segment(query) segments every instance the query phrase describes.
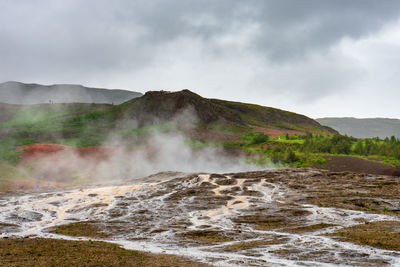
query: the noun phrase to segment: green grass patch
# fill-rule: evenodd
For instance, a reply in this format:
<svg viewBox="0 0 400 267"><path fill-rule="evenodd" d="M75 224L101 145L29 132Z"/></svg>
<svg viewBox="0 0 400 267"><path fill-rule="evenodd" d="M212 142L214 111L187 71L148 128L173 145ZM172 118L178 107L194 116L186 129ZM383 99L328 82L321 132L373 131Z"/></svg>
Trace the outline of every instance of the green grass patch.
<svg viewBox="0 0 400 267"><path fill-rule="evenodd" d="M304 140L302 139L295 139L291 140L293 139L288 140L284 139L281 139L277 138L279 139L274 138L271 142L272 144L276 143L293 144L304 144Z"/></svg>
<svg viewBox="0 0 400 267"><path fill-rule="evenodd" d="M259 132L251 131L246 133L240 138L248 144L246 145L256 145L266 143L269 141L269 136L266 134Z"/></svg>
<svg viewBox="0 0 400 267"><path fill-rule="evenodd" d="M384 249L393 250L400 250L400 223L396 221L378 221L364 224L356 225L352 227L341 229L329 235L334 236L338 236L347 241L363 245L367 245Z"/></svg>
<svg viewBox="0 0 400 267"><path fill-rule="evenodd" d="M0 180L4 179L5 178L9 179L16 178L27 178L27 175L16 167L9 163L9 162L2 160L0 160Z"/></svg>
<svg viewBox="0 0 400 267"><path fill-rule="evenodd" d="M186 139L184 144L192 148L196 148L213 147L220 146L221 144L222 143L214 142L204 142L193 139Z"/></svg>
<svg viewBox="0 0 400 267"><path fill-rule="evenodd" d="M186 232L181 234L181 236L199 241L203 243L228 242L227 241L232 241L232 238L230 238L221 234L221 232L212 230L194 230L192 231Z"/></svg>
<svg viewBox="0 0 400 267"><path fill-rule="evenodd" d="M122 248L115 244L96 241L77 241L39 238L33 239L0 239L0 266L8 266L12 267L21 266L129 266L140 267L144 266L167 267L177 266L192 267L209 266L202 263L194 262L185 258L171 255L159 254L155 254L133 250L127 250Z"/></svg>
<svg viewBox="0 0 400 267"><path fill-rule="evenodd" d="M304 226L292 228L286 229L288 232L295 233L301 233L312 232L326 228L330 227L335 226L334 224L318 223L320 224L316 224Z"/></svg>
<svg viewBox="0 0 400 267"><path fill-rule="evenodd" d="M110 235L104 232L97 226L95 222L88 221L84 221L82 222L77 222L58 226L50 229L50 232L62 235L73 236L80 236L98 238L104 238L109 236Z"/></svg>

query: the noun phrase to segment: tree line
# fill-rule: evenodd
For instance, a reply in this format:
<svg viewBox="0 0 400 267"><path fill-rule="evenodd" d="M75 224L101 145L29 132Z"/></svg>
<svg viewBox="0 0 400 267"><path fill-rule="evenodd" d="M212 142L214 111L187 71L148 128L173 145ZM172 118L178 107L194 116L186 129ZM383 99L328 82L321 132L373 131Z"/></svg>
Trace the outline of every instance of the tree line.
<svg viewBox="0 0 400 267"><path fill-rule="evenodd" d="M352 154L364 156L377 155L391 157L398 159L400 159L400 140L394 136L383 139L377 138L359 139L347 136L337 135L331 137L317 136L311 134L307 134L302 138L306 139L300 149L303 152L338 154Z"/></svg>

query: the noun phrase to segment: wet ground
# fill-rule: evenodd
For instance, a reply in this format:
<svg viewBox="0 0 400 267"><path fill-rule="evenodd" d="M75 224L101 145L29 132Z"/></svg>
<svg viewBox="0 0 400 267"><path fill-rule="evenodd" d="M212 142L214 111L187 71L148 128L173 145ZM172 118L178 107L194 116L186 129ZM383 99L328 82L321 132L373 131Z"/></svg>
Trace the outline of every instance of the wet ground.
<svg viewBox="0 0 400 267"><path fill-rule="evenodd" d="M377 158L369 158L367 159L358 157L348 156L325 156L326 162L321 166L325 169L336 172L341 171L345 171L361 173L366 173L378 175L388 175L400 177L400 167L391 166L382 162L384 160Z"/></svg>
<svg viewBox="0 0 400 267"><path fill-rule="evenodd" d="M342 239L328 234L356 225L380 221L400 222L399 213L400 193L400 180L394 177L331 172L313 169L287 169L280 170L223 174L197 174L165 173L112 185L94 185L83 188L70 188L57 191L37 192L16 195L10 194L0 194L0 229L2 237L46 237L67 239L86 238L99 239L120 244L127 248L189 256L197 260L219 266L330 266L334 265L359 266L400 266L400 252L346 242ZM88 231L74 231L77 222L85 222L83 226ZM69 233L69 237L60 233Z"/></svg>

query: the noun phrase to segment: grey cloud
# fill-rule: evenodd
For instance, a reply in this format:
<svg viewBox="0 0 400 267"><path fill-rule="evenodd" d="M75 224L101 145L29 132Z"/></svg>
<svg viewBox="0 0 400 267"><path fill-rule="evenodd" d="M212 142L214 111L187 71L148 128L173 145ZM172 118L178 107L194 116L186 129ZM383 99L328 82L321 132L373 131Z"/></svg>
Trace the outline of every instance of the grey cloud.
<svg viewBox="0 0 400 267"><path fill-rule="evenodd" d="M212 38L225 32L234 25L253 23L260 25L260 34L254 41L254 47L263 55L274 60L288 60L311 51L328 47L345 36L357 38L376 30L389 21L397 18L399 14L400 1L322 1L314 0L292 1L234 1L230 0L220 1L163 1L159 0L149 1L68 1L4 1L2 4L0 36L2 57L10 61L14 58L17 63L9 62L13 67L28 71L36 68L41 71L52 70L60 71L72 68L81 71L95 71L146 66L166 43L182 37L204 38L209 46L217 46ZM193 24L187 23L205 14L216 20L215 25Z"/></svg>
<svg viewBox="0 0 400 267"><path fill-rule="evenodd" d="M337 1L321 1L317 0L287 1L264 1L257 12L254 21L261 24L263 33L256 42L256 48L275 61L290 60L302 58L309 53L327 49L345 37L354 38L356 39L374 32L378 30L384 25L399 18L400 6L400 2L396 1L364 1L360 0L352 1L341 0Z"/></svg>
<svg viewBox="0 0 400 267"><path fill-rule="evenodd" d="M248 74L239 85L243 88L228 88L230 95L245 95L237 91L246 89L246 85L255 85L254 92L260 96L271 93L290 95L301 100L306 93L312 95L307 99L316 100L343 90L348 90L363 70L346 57L331 51L344 37L356 40L374 34L386 25L399 19L400 11L400 2L395 0L338 0L332 1L310 0L247 0L202 0L140 0L136 1L114 0L67 0L63 1L37 0L0 0L0 81L12 80L43 83L79 83L96 82L92 86L124 87L115 78L126 81L127 89L142 90L151 87L156 79L170 75L171 67L184 68L186 75L192 77L207 76L203 70L215 71L209 80L201 79L201 94L208 94L217 87L230 86L228 81L218 80L218 71L226 78L224 63L235 70L231 75L240 76L241 64L249 64L254 77ZM199 87L198 80L185 77L186 87L195 89ZM180 89L170 87L181 83L172 80L163 88ZM150 87L138 88L147 82ZM180 75L171 73L176 80ZM328 60L332 67L322 62ZM313 59L320 56L320 63Z"/></svg>

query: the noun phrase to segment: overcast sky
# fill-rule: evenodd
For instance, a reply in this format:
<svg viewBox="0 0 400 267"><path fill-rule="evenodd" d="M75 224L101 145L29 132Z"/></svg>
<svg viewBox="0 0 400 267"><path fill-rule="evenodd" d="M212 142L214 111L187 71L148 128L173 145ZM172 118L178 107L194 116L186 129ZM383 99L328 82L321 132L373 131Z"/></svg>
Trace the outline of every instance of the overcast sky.
<svg viewBox="0 0 400 267"><path fill-rule="evenodd" d="M400 0L336 0L332 1L310 0L243 1L227 0L46 0L0 0L0 82L12 80L30 83L52 84L57 83L73 83L87 86L126 89L143 92L150 90L178 90L187 88L205 97L226 99L275 107L307 115L313 118L331 116L380 117L400 118Z"/></svg>

